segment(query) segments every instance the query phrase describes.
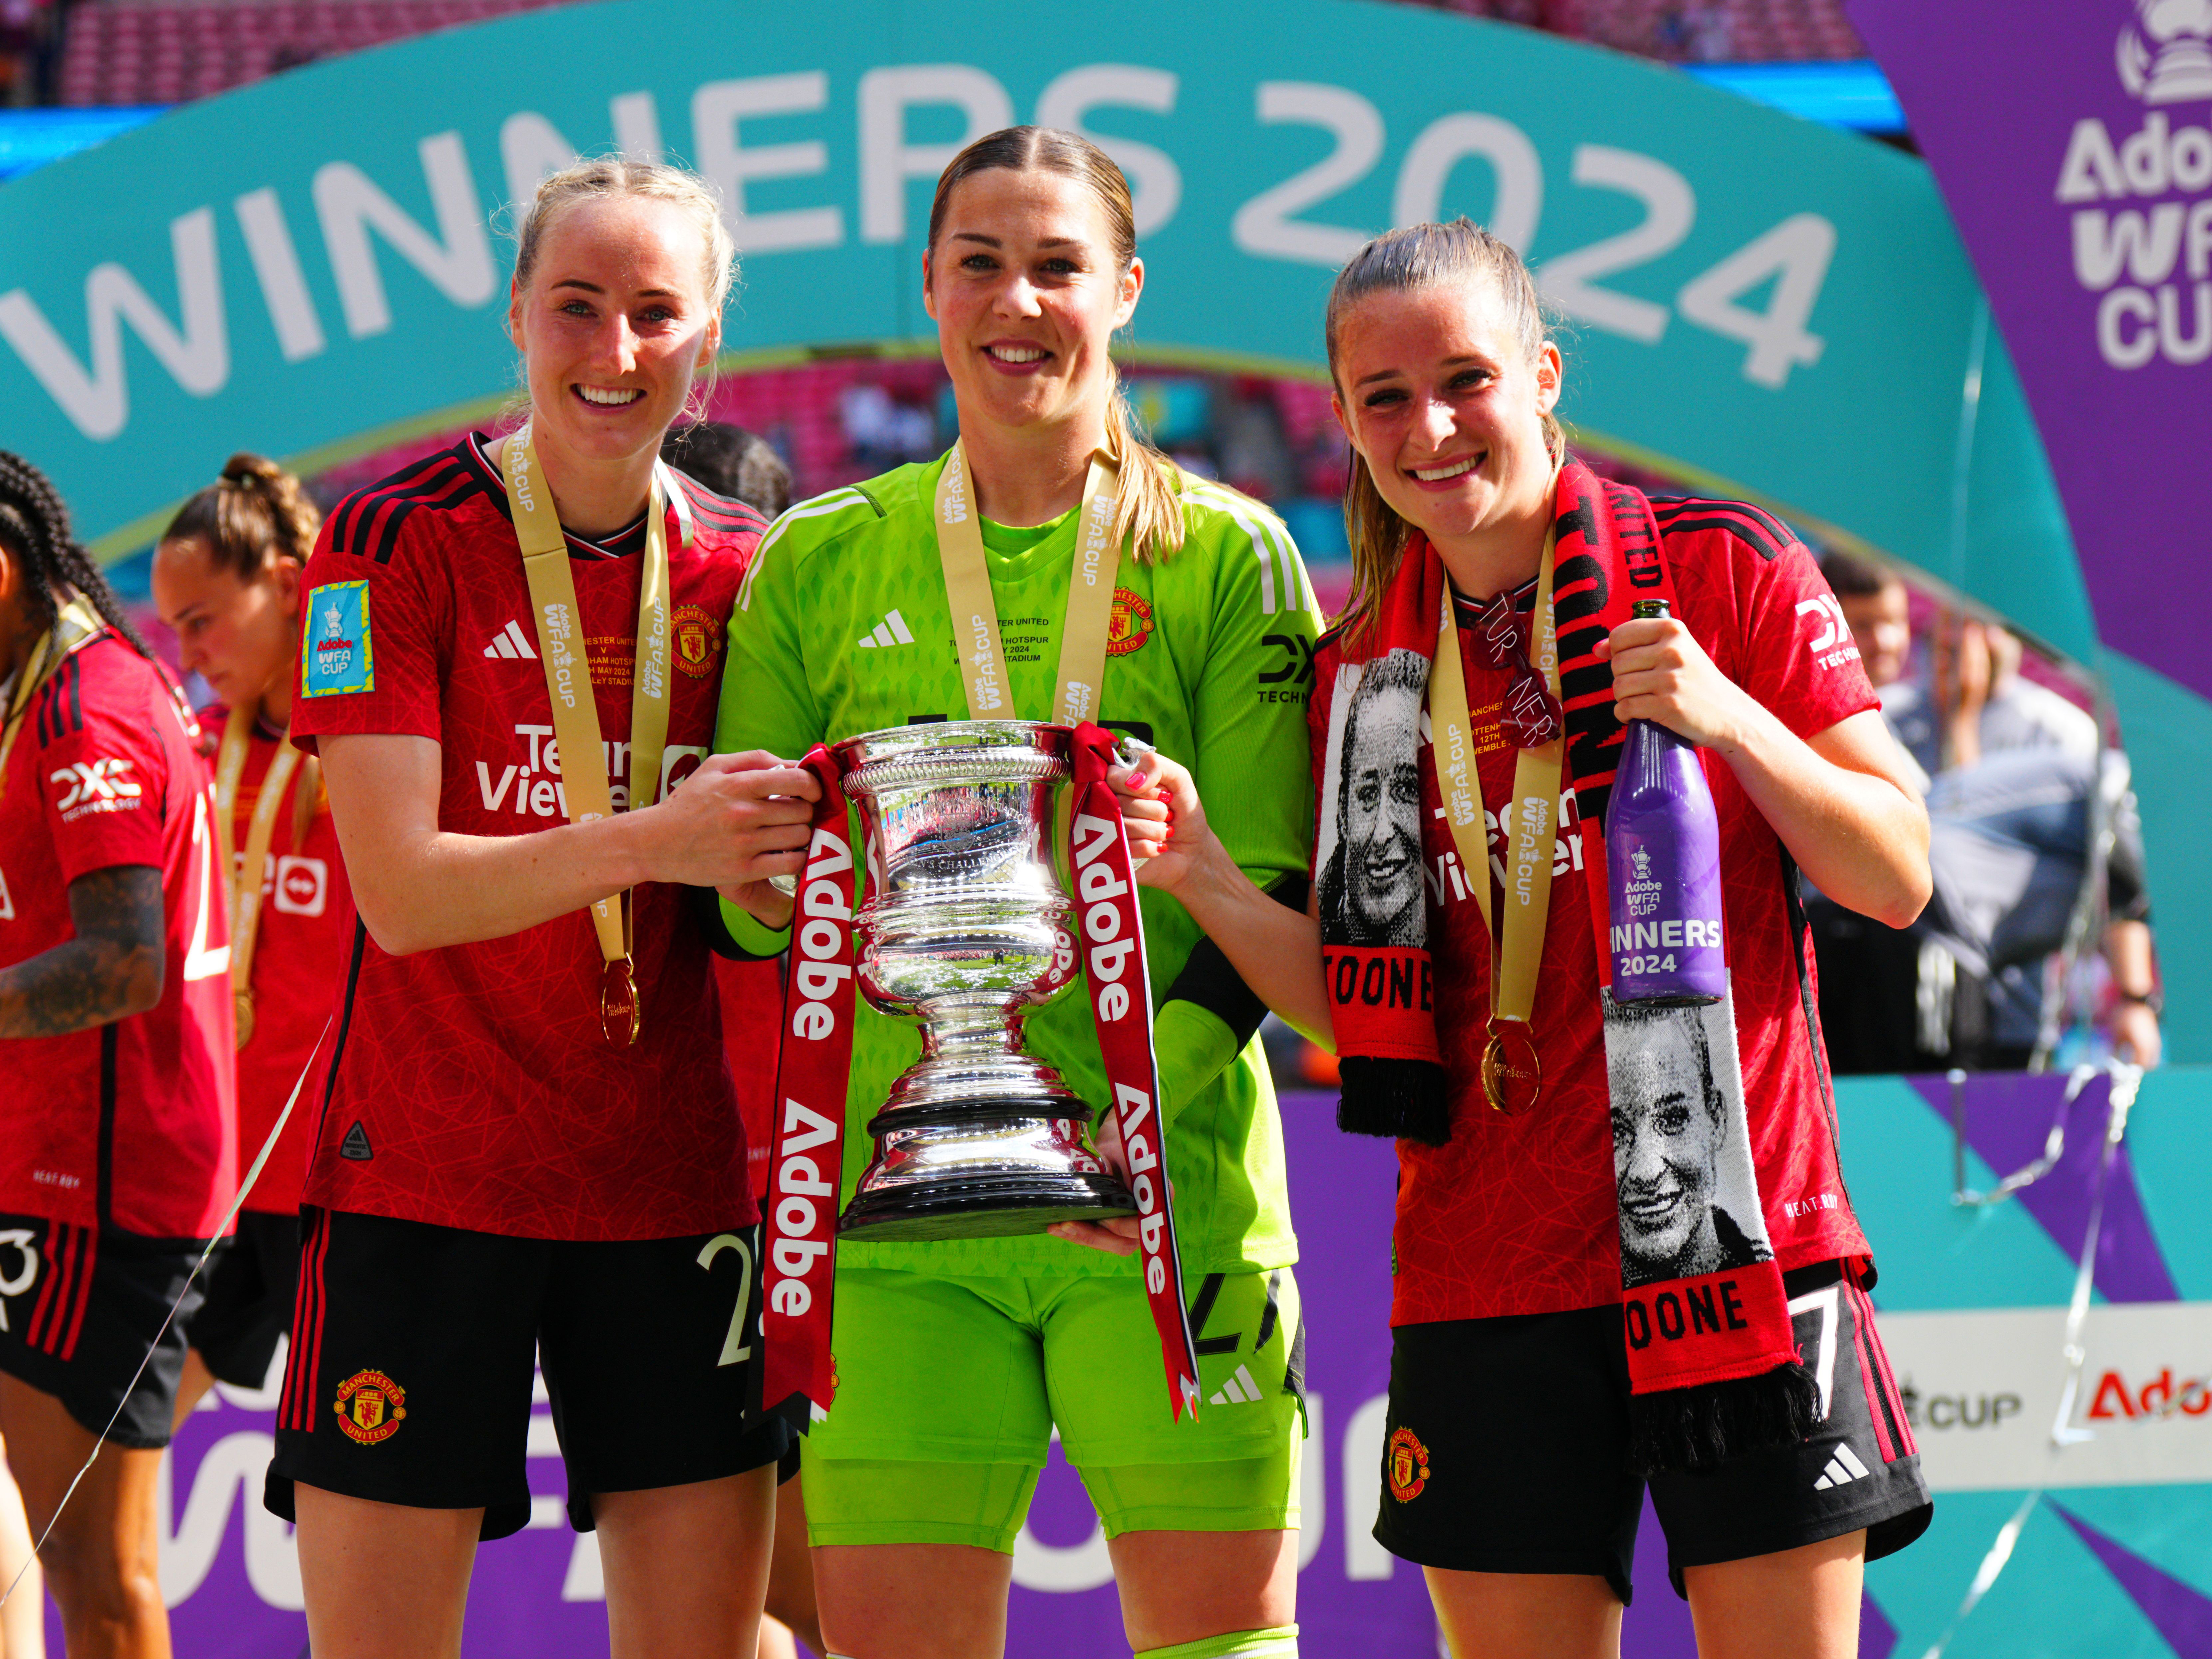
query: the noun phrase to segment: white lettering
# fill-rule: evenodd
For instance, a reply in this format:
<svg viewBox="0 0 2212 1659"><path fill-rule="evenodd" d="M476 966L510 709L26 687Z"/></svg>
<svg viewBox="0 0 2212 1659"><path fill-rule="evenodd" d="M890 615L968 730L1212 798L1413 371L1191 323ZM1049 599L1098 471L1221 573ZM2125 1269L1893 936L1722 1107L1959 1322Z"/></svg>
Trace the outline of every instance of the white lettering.
<svg viewBox="0 0 2212 1659"><path fill-rule="evenodd" d="M829 170L827 146L817 139L746 148L740 137L739 122L747 118L812 113L827 107L827 76L819 70L710 82L694 93L691 109L699 172L722 189L726 219L734 240L748 255L768 251L837 246L845 236L841 210L832 205L759 213L746 209L748 180L813 177Z"/></svg>
<svg viewBox="0 0 2212 1659"><path fill-rule="evenodd" d="M471 309L492 299L497 288L482 212L460 134L451 131L424 138L417 147L442 242L434 240L356 166L344 161L327 163L315 173L312 190L349 331L356 339L380 334L392 327L392 316L381 273L368 240L370 227L453 304Z"/></svg>
<svg viewBox="0 0 2212 1659"><path fill-rule="evenodd" d="M230 362L212 210L202 207L173 220L170 230L181 326L173 326L128 270L115 261L97 264L85 279L84 301L90 361L88 372L59 337L38 306L21 288L0 296L0 333L81 433L93 441L106 441L123 431L129 412L121 331L125 321L184 390L197 398L212 395L228 382Z"/></svg>
<svg viewBox="0 0 2212 1659"><path fill-rule="evenodd" d="M962 148L985 134L1014 125L1013 106L1005 88L993 76L961 64L878 68L861 75L858 88L862 240L872 243L896 243L905 236L907 185L916 178L934 179ZM906 141L906 112L914 106L951 106L966 116L966 131L950 143L916 144Z"/></svg>

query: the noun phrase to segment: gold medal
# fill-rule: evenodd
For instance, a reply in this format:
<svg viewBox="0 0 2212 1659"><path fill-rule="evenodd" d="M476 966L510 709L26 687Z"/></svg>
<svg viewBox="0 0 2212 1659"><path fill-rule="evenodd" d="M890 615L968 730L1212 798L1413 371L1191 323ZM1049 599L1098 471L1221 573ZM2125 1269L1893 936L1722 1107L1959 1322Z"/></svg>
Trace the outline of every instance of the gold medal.
<svg viewBox="0 0 2212 1659"><path fill-rule="evenodd" d="M255 1028L255 1002L251 987L239 986L234 991L234 1048L241 1051L252 1039Z"/></svg>
<svg viewBox="0 0 2212 1659"><path fill-rule="evenodd" d="M560 754L559 767L570 822L585 823L614 813L606 744L603 744L574 580L564 536L526 424L507 439L502 461L509 507L533 606L535 628ZM634 666L627 811L652 805L660 793L672 702L667 513L674 508L689 541L689 518L682 491L665 464L656 461L648 496ZM593 902L589 910L603 962L599 1010L604 1039L617 1050L635 1045L641 1027L641 1003L633 966L635 908L625 890Z"/></svg>
<svg viewBox="0 0 2212 1659"><path fill-rule="evenodd" d="M1529 1026L1519 1020L1499 1019L1493 1021L1491 1036L1481 1060L1481 1077L1484 1092L1492 1108L1507 1115L1517 1115L1535 1105L1541 1093L1541 1066Z"/></svg>
<svg viewBox="0 0 2212 1659"><path fill-rule="evenodd" d="M624 957L604 963L600 996L603 1036L611 1047L620 1049L635 1045L641 1028L641 1003L630 958Z"/></svg>

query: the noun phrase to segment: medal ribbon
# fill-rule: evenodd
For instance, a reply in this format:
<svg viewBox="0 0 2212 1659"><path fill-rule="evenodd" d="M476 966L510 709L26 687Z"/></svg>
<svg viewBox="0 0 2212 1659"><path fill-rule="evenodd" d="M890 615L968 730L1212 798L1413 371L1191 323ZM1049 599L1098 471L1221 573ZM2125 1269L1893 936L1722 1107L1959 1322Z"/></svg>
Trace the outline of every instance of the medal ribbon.
<svg viewBox="0 0 2212 1659"><path fill-rule="evenodd" d="M231 929L230 974L234 1009L236 1047L241 1049L252 1040L254 1018L250 974L262 909L263 876L277 816L304 756L289 742L289 732L264 775L238 862L230 869ZM258 700L230 709L216 759L216 795L218 843L228 854L234 848L234 809L254 726L259 713Z"/></svg>
<svg viewBox="0 0 2212 1659"><path fill-rule="evenodd" d="M1165 1133L1152 1038L1153 1012L1138 891L1118 798L1106 781L1116 757L1116 738L1095 724L1085 724L1076 733L1071 847L1086 981L1122 1151L1115 1171L1126 1182L1138 1206L1139 1256L1146 1298L1159 1338L1173 1422L1187 1413L1194 1421L1199 1401L1199 1365L1187 1312L1166 1164Z"/></svg>
<svg viewBox="0 0 2212 1659"><path fill-rule="evenodd" d="M0 732L0 789L4 789L7 762L36 692L70 655L87 644L108 625L88 598L75 593L59 607L55 624L35 641L18 676Z"/></svg>
<svg viewBox="0 0 2212 1659"><path fill-rule="evenodd" d="M957 441L945 461L935 492L936 534L971 719L1012 718L1010 686L972 479L962 444ZM1086 474L1059 666L1055 705L1047 720L1073 727L1096 717L1099 710L1120 550L1109 538L1118 502L1119 472L1103 454L1093 454Z"/></svg>
<svg viewBox="0 0 2212 1659"><path fill-rule="evenodd" d="M1528 1029L1540 968L1554 860L1553 834L1561 808L1565 744L1563 731L1542 745L1519 750L1512 798L1498 817L1509 858L1503 893L1506 909L1502 927L1495 921L1490 888L1491 870L1473 730L1450 586L1445 582L1429 699L1437 781L1451 835L1492 942L1492 1044L1500 1041L1502 1022L1517 1023L1521 1039L1533 1039ZM1556 703L1561 694L1553 601L1556 560L1556 532L1547 532L1541 557L1535 603L1534 664Z"/></svg>
<svg viewBox="0 0 2212 1659"><path fill-rule="evenodd" d="M576 591L564 536L526 423L507 439L502 459L509 508L522 556L556 732L562 797L570 823L583 823L613 814L608 753L603 743ZM664 464L656 459L648 500L634 667L628 805L631 810L651 805L659 789L670 710L670 574L665 519L669 501L681 497ZM602 1029L611 1047L626 1048L636 1041L641 1018L633 966L631 912L626 890L597 901L589 908L604 960L601 999Z"/></svg>
<svg viewBox="0 0 2212 1659"><path fill-rule="evenodd" d="M813 813L807 858L797 890L777 1070L769 1203L763 1222L762 1406L771 1411L797 1395L807 1401L813 1419L825 1416L834 1399L836 1378L830 1347L836 1237L848 1076L856 1010L854 926L859 882L836 763L825 745L816 745L800 763L822 787Z"/></svg>

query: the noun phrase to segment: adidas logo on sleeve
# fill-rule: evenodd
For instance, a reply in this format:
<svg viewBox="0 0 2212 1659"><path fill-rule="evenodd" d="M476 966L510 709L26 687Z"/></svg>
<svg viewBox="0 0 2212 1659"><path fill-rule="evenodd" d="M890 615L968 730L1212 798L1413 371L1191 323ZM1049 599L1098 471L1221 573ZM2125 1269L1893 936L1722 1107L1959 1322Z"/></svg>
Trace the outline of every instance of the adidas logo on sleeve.
<svg viewBox="0 0 2212 1659"><path fill-rule="evenodd" d="M856 642L860 648L888 647L914 643L914 638L898 610L893 609L888 612L884 619L878 624L870 635L864 635Z"/></svg>
<svg viewBox="0 0 2212 1659"><path fill-rule="evenodd" d="M483 657L512 659L536 659L538 654L516 620L510 619L502 629L494 635L492 642L483 648Z"/></svg>

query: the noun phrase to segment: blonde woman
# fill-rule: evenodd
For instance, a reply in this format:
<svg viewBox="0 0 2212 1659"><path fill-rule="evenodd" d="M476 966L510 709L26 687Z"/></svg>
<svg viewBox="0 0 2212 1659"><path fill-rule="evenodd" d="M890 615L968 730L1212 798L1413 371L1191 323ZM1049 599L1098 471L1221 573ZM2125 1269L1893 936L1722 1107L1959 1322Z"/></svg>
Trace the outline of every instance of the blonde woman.
<svg viewBox="0 0 2212 1659"><path fill-rule="evenodd" d="M605 160L548 177L521 231L506 323L526 368L529 422L501 440L475 435L340 504L309 560L294 736L319 753L359 913L325 1073L314 1087L300 1287L268 1499L296 1518L311 1639L319 1657L456 1655L475 1544L521 1528L532 1501L523 1476L535 1351L567 1460L571 1522L599 1534L614 1654L660 1658L752 1652L764 1589L781 1423L743 1427L757 1296L754 1204L708 962L710 908L690 904L685 887L747 889L797 867L809 779L756 755L708 758L725 618L763 520L656 465L660 441L714 362L734 258L714 199L696 178L669 167Z"/></svg>

